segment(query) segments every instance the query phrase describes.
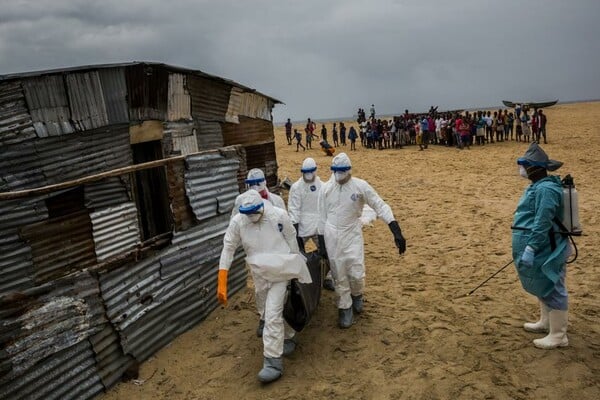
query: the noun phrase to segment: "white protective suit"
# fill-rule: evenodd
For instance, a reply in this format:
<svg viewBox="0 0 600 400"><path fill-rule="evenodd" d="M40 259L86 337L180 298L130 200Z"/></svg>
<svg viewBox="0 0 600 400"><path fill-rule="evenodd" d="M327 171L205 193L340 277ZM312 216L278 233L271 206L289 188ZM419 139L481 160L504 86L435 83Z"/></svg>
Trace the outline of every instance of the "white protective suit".
<svg viewBox="0 0 600 400"><path fill-rule="evenodd" d="M301 283L311 283L310 274L303 256L299 253L295 230L286 212L273 206L267 201L263 201L259 194L253 190L243 193L242 204L246 204L250 196L254 202L263 202L264 208L264 213L258 222L252 222L247 215L239 213L232 218L223 239L224 244L220 260L219 269L229 269L233 260L234 254L239 245L242 245L247 256L246 261L250 268L256 291L260 296L257 301L264 298L264 317L265 323L263 335L264 356L270 358L277 358L282 356L284 339L288 339L294 336L295 332L283 320L283 310L288 282L291 278L298 278Z"/></svg>
<svg viewBox="0 0 600 400"><path fill-rule="evenodd" d="M246 182L248 190L255 190L261 194L261 197L266 195L266 200L276 207L286 211L285 203L281 197L273 193L269 192L266 186L266 180L263 171L255 167L248 172ZM257 290L255 292L257 311L261 320L264 320L264 314L266 297L264 297L265 293ZM236 197L231 215L233 217L239 213L239 208L242 203L246 191Z"/></svg>
<svg viewBox="0 0 600 400"><path fill-rule="evenodd" d="M338 183L335 179L331 179L322 186L319 197L319 211L320 215L318 232L324 236L327 253L332 271L336 284L335 288L338 299L338 309L349 309L352 305L352 296L362 295L364 287L365 270L364 261L364 245L360 218L365 204L371 207L382 220L387 224L395 220L391 209L368 183L361 179L350 177L348 181L342 184ZM350 160L344 152L334 158L332 165L336 163L351 166Z"/></svg>
<svg viewBox="0 0 600 400"><path fill-rule="evenodd" d="M298 236L304 239L306 244L306 239L317 235L319 217L318 206L318 196L322 183L319 177L315 176L313 181L307 183L304 179L305 172L315 175L316 171L316 162L311 158L307 158L304 162L301 171L303 174L297 181L293 183L290 189L288 199L288 212L291 218L292 224L298 224Z"/></svg>

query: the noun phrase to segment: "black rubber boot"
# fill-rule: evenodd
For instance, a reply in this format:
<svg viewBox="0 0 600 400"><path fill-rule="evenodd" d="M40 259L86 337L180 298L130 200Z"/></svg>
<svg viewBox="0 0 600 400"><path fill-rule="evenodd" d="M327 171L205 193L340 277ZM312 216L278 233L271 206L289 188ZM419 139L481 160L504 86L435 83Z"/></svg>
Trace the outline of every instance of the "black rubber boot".
<svg viewBox="0 0 600 400"><path fill-rule="evenodd" d="M259 322L259 326L257 327L256 334L259 338L263 336L263 332L265 324L265 321L261 319Z"/></svg>
<svg viewBox="0 0 600 400"><path fill-rule="evenodd" d="M355 296L352 295L352 305L353 311L357 313L358 314L362 313L364 305L363 294Z"/></svg>
<svg viewBox="0 0 600 400"><path fill-rule="evenodd" d="M343 329L346 329L351 327L353 323L353 314L352 307L345 309L338 309L339 317L339 327Z"/></svg>
<svg viewBox="0 0 600 400"><path fill-rule="evenodd" d="M332 279L325 279L323 282L323 288L330 291L335 291L335 287Z"/></svg>
<svg viewBox="0 0 600 400"><path fill-rule="evenodd" d="M283 349L283 356L288 356L292 354L295 350L296 346L296 342L292 339L286 339L284 340Z"/></svg>

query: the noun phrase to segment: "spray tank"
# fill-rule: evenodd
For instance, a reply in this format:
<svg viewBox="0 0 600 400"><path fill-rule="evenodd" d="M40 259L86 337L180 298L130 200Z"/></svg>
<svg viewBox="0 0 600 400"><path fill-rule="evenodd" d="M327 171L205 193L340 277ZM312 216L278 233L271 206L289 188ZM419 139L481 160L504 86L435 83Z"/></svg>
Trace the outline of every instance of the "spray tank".
<svg viewBox="0 0 600 400"><path fill-rule="evenodd" d="M563 217L561 221L569 234L575 236L580 236L582 232L579 216L578 197L578 193L575 187L573 178L569 175L567 175L562 179L563 195Z"/></svg>
<svg viewBox="0 0 600 400"><path fill-rule="evenodd" d="M565 263L569 264L575 261L578 255L578 250L573 237L582 235L582 231L579 219L578 193L575 187L573 178L569 175L566 175L562 180L562 187L563 191L562 195L563 205L563 216L562 221L555 217L555 222L560 228L560 232L557 232L569 238L572 245L572 249L574 252L574 257Z"/></svg>

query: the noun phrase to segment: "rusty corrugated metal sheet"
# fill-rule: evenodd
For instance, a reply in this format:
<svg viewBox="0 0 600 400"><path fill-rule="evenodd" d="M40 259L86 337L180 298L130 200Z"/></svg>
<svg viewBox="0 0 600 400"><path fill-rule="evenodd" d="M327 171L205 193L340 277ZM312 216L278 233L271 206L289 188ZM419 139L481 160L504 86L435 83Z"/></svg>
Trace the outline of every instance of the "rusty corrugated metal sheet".
<svg viewBox="0 0 600 400"><path fill-rule="evenodd" d="M259 168L264 171L268 186L273 187L278 184L277 172L278 168L276 157L275 144L274 142L270 142L262 144L245 146L247 165L248 170L254 168Z"/></svg>
<svg viewBox="0 0 600 400"><path fill-rule="evenodd" d="M271 113L273 106L273 102L266 97L258 94L245 92L241 96L239 115L251 118L257 118L269 121L272 121Z"/></svg>
<svg viewBox="0 0 600 400"><path fill-rule="evenodd" d="M238 182L238 186L240 193L246 191L246 186L245 182L247 175L248 170L247 163L246 151L244 146L231 146L235 149L237 157L240 161L237 177Z"/></svg>
<svg viewBox="0 0 600 400"><path fill-rule="evenodd" d="M184 232L177 234L173 241L173 246L152 258L101 275L100 282L108 317L115 326L121 338L121 343L125 353L133 355L138 361L143 361L177 336L198 322L217 306L215 293L216 287L216 267L222 246L222 236L228 225L229 215L222 215L207 220ZM246 271L244 266L243 255L240 251L230 271L231 294L245 286Z"/></svg>
<svg viewBox="0 0 600 400"><path fill-rule="evenodd" d="M185 155L198 152L198 142L196 136L197 129L192 121L187 121L185 122L166 122L163 124L164 128L164 135L166 140L171 140L171 155Z"/></svg>
<svg viewBox="0 0 600 400"><path fill-rule="evenodd" d="M218 148L224 146L223 136L222 131L221 124L217 122L211 122L196 120L197 131L196 134L198 145L199 150L206 150Z"/></svg>
<svg viewBox="0 0 600 400"><path fill-rule="evenodd" d="M68 100L62 75L49 75L27 79L22 82L28 107L31 115L36 132L39 137L55 136L72 133L75 129L70 122L71 117Z"/></svg>
<svg viewBox="0 0 600 400"><path fill-rule="evenodd" d="M127 125L119 125L58 137L51 137L0 148L0 170L2 174L0 178L0 191L12 191L58 183L133 164L129 139L129 130Z"/></svg>
<svg viewBox="0 0 600 400"><path fill-rule="evenodd" d="M235 199L239 193L237 181L237 176L239 165L239 161L234 151L229 151L192 155L186 158L185 187L188 199L196 217L200 221L220 214L230 214Z"/></svg>
<svg viewBox="0 0 600 400"><path fill-rule="evenodd" d="M124 124L129 122L129 107L127 104L127 82L125 79L125 68L111 68L109 69L100 69L98 72L102 86L102 93L104 97L104 103L106 107L106 114L110 125Z"/></svg>
<svg viewBox="0 0 600 400"><path fill-rule="evenodd" d="M0 326L0 335L3 350L0 354L0 363L3 367L0 373L0 393L35 389L35 396L42 398L73 398L72 393L81 393L100 382L96 372L94 356L87 338L98 332L107 321L104 314L104 308L100 299L98 281L88 272L83 272L24 291L17 295L0 297L0 316L3 322ZM77 349L70 355L74 358L80 357L70 373L47 380L49 372L59 366L53 363L62 350ZM71 382L76 380L79 384L75 387ZM20 387L28 380L27 387ZM41 371L45 371L45 375L39 376ZM91 375L95 375L95 379L89 380ZM82 342L85 346L76 346Z"/></svg>
<svg viewBox="0 0 600 400"><path fill-rule="evenodd" d="M0 378L0 398L7 399L49 400L90 399L101 393L104 389L95 364L94 354L89 341L82 341L72 346L52 354L42 361L34 365L17 378L6 381Z"/></svg>
<svg viewBox="0 0 600 400"><path fill-rule="evenodd" d="M83 72L93 70L106 70L131 67L132 66L141 66L139 65L161 68L174 72L193 75L216 81L241 88L246 92L255 93L259 95L270 99L274 104L281 103L281 101L261 93L251 88L228 79L205 73L201 71L162 63L139 61L134 62L88 65L46 70L0 75L0 81L10 81L14 80L42 76L40 75L61 74L79 72Z"/></svg>
<svg viewBox="0 0 600 400"><path fill-rule="evenodd" d="M92 345L95 356L98 373L102 380L104 387L108 388L121 381L122 374L135 362L132 356L125 354L120 344L119 337L111 324L105 324L102 330L88 339Z"/></svg>
<svg viewBox="0 0 600 400"><path fill-rule="evenodd" d="M105 178L99 181L89 183L84 185L84 190L85 204L86 208L93 210L98 210L104 208L113 206L127 202L131 200L128 193L130 192L130 183L127 175L122 176Z"/></svg>
<svg viewBox="0 0 600 400"><path fill-rule="evenodd" d="M26 105L24 93L20 81L13 81L4 83L0 85L0 147L28 140L37 137L32 120Z"/></svg>
<svg viewBox="0 0 600 400"><path fill-rule="evenodd" d="M109 125L108 118L103 92L99 75L97 71L89 71L91 72L69 74L65 75L67 90L71 112L71 119L76 129L82 131Z"/></svg>
<svg viewBox="0 0 600 400"><path fill-rule="evenodd" d="M224 145L245 144L252 144L265 142L274 140L274 135L273 124L269 121L259 119L240 116L239 119L239 124L225 123L223 125L223 135Z"/></svg>
<svg viewBox="0 0 600 400"><path fill-rule="evenodd" d="M187 277L185 286L181 285L177 290L177 295L172 297L156 309L140 318L136 323L126 329L122 334L123 339L126 343L125 347L135 355L136 359L141 361L145 360L169 343L176 337L198 324L218 306L215 294L217 271L213 269L205 273L198 272ZM229 273L230 283L228 289L231 296L246 285L246 273L243 252L237 253Z"/></svg>
<svg viewBox="0 0 600 400"><path fill-rule="evenodd" d="M194 75L188 75L188 88L190 92L192 104L192 114L194 118L206 121L213 121L224 122L229 104L229 99L232 86L221 82Z"/></svg>
<svg viewBox="0 0 600 400"><path fill-rule="evenodd" d="M185 164L184 160L178 160L180 161L170 163L166 166L167 172L167 177L170 203L174 222L174 231L176 232L185 231L196 224L196 220L188 199L185 193L184 180Z"/></svg>
<svg viewBox="0 0 600 400"><path fill-rule="evenodd" d="M243 91L240 87L232 87L231 90L229 102L225 120L229 123L239 123L239 116L241 108Z"/></svg>
<svg viewBox="0 0 600 400"><path fill-rule="evenodd" d="M66 275L72 272L81 270L96 264L96 256L94 252L94 243L92 235L92 227L90 217L86 210L66 216L48 220L23 227L20 232L22 236L32 248L36 284L50 281Z"/></svg>
<svg viewBox="0 0 600 400"><path fill-rule="evenodd" d="M132 202L128 202L120 205L102 209L95 212L90 213L91 222L93 227L93 238L95 246L95 251L98 262L106 261L112 257L126 253L136 248L141 243L136 204Z"/></svg>
<svg viewBox="0 0 600 400"><path fill-rule="evenodd" d="M168 102L167 121L192 120L191 111L191 99L186 83L187 75L176 73L169 73Z"/></svg>
<svg viewBox="0 0 600 400"><path fill-rule="evenodd" d="M0 296L12 292L21 291L34 285L33 275L34 277L34 271L31 250L29 246L16 235L12 239L12 243L0 245Z"/></svg>
<svg viewBox="0 0 600 400"><path fill-rule="evenodd" d="M167 113L168 85L168 71L161 66L156 66L144 64L128 66L125 73L127 82L129 113L130 121L157 120L165 120Z"/></svg>
<svg viewBox="0 0 600 400"><path fill-rule="evenodd" d="M110 69L101 69L98 71L103 91L104 100L108 119L110 125L120 124L129 122L129 115L127 99L127 86L124 68L112 68Z"/></svg>
<svg viewBox="0 0 600 400"><path fill-rule="evenodd" d="M42 198L38 197L32 199L5 201L0 202L0 296L13 291L22 291L34 285L34 272L31 248L19 235L19 228L24 225L35 223L48 218L48 211Z"/></svg>

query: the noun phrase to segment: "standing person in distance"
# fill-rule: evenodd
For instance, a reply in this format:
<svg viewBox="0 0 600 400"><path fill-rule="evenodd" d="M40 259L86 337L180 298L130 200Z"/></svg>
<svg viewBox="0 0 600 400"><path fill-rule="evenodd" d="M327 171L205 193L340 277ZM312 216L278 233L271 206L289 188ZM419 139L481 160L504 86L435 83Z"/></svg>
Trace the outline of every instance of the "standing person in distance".
<svg viewBox="0 0 600 400"><path fill-rule="evenodd" d="M296 140L296 148L297 146L296 152L298 152L301 146L304 152L306 149L304 145L302 143L302 136L300 132L296 129L294 129L294 136Z"/></svg>
<svg viewBox="0 0 600 400"><path fill-rule="evenodd" d="M285 131L287 143L289 145L293 144L292 143L292 124L290 120L290 118L288 118L286 123L285 126Z"/></svg>
<svg viewBox="0 0 600 400"><path fill-rule="evenodd" d="M345 153L341 153L332 159L331 169L334 176L322 186L319 196L319 211L320 215L318 229L320 245L319 250L327 249L322 255L328 258L335 283L340 328L349 328L353 322L353 313L360 314L363 310L363 293L365 285L364 244L360 219L365 203L373 208L379 218L383 219L389 227L393 235L395 244L401 255L406 249L406 242L390 208L367 182L361 179L353 177L351 172L352 166L349 158Z"/></svg>
<svg viewBox="0 0 600 400"><path fill-rule="evenodd" d="M568 316L568 294L565 281L566 273L566 262L571 253L567 237L559 233L561 229L557 222L561 220L563 211L562 185L559 176L548 175L548 171L554 171L561 167L563 163L550 159L537 143L533 142L523 156L517 160L521 177L531 180L519 201L514 215L512 239L512 253L517 272L524 290L538 298L540 309L540 318L537 322L524 324L524 330L531 332L550 332L544 338L532 340L535 346L544 349L568 346L567 330Z"/></svg>

